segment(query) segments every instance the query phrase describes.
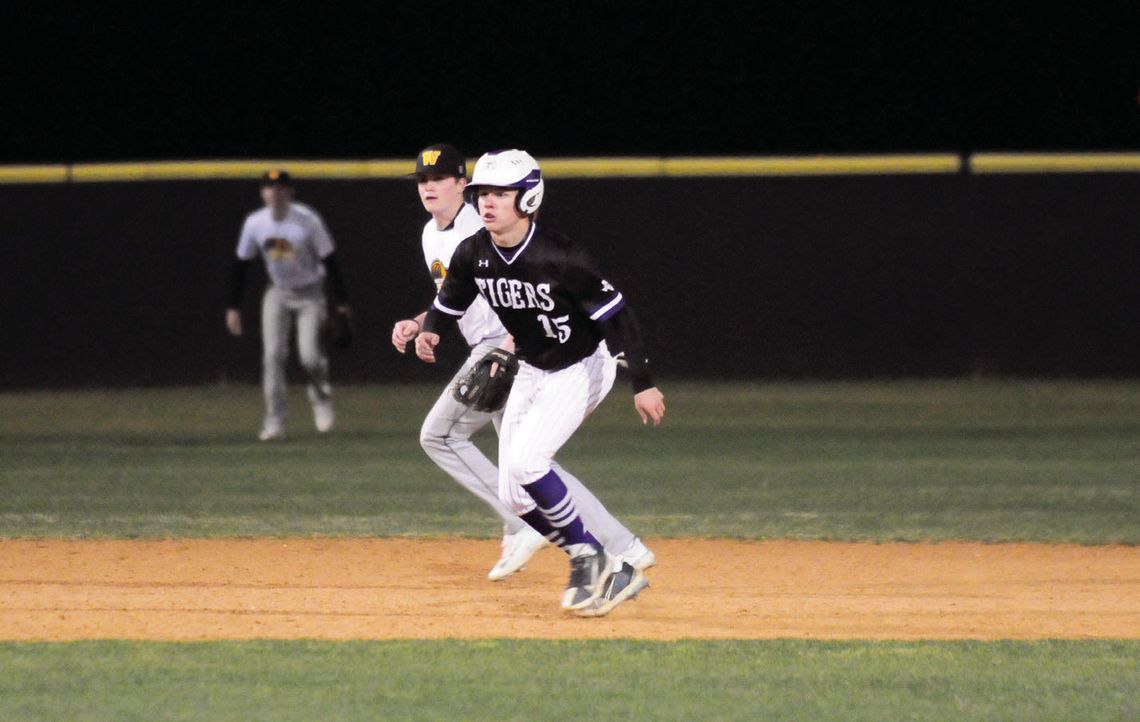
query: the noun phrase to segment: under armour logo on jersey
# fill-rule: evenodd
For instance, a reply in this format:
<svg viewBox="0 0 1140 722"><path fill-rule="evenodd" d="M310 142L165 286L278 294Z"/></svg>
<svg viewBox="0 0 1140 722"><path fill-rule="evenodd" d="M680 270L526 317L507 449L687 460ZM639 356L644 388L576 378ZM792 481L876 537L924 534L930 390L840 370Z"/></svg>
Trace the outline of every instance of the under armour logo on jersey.
<svg viewBox="0 0 1140 722"><path fill-rule="evenodd" d="M427 150L422 153L423 166L434 166L441 154L441 150Z"/></svg>
<svg viewBox="0 0 1140 722"><path fill-rule="evenodd" d="M604 292L614 291L615 289L607 280L603 280L602 283L601 290Z"/></svg>
<svg viewBox="0 0 1140 722"><path fill-rule="evenodd" d="M489 260L482 259L478 261L478 267L489 267Z"/></svg>

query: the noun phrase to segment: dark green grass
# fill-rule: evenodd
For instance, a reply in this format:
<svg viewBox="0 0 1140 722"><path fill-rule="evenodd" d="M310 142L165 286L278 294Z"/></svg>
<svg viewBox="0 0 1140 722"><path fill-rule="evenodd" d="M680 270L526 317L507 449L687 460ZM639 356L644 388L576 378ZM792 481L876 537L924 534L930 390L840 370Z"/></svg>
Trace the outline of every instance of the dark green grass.
<svg viewBox="0 0 1140 722"><path fill-rule="evenodd" d="M1022 642L882 643L781 641L759 642L556 642L492 640L474 643L431 641L325 643L311 642L217 642L186 644L111 642L0 645L0 718L11 720L244 720L742 720L994 720L1135 720L1139 714L1140 642Z"/></svg>
<svg viewBox="0 0 1140 722"><path fill-rule="evenodd" d="M955 382L752 384L663 383L669 414L662 428L642 427L633 410L628 389L621 384L567 445L560 459L595 491L606 505L642 536L912 540L950 539L1070 541L1089 543L1140 543L1140 382ZM488 511L433 466L418 446L418 428L439 387L393 385L338 388L339 428L328 436L316 435L299 390L291 398L290 439L267 445L255 440L261 409L259 388L245 386L113 391L5 393L0 395L0 537L131 537L281 535L461 535L492 537L500 531ZM480 441L494 455L494 436L488 431Z"/></svg>

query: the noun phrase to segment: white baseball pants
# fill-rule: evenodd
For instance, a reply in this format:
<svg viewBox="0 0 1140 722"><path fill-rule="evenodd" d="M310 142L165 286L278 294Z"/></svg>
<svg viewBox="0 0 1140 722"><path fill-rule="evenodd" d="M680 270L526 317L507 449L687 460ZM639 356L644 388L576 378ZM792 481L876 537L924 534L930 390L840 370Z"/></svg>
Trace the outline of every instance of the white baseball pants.
<svg viewBox="0 0 1140 722"><path fill-rule="evenodd" d="M499 496L517 514L523 514L536 507L535 503L523 486L539 479L553 468L555 455L594 409L598 406L612 388L616 373L616 362L602 342L591 356L567 368L556 371L544 371L522 361L509 398L506 404L500 430ZM578 491L566 483L581 514L583 510L582 499ZM595 529L584 515L587 527L592 533Z"/></svg>
<svg viewBox="0 0 1140 722"><path fill-rule="evenodd" d="M488 352L502 344L502 339L492 339L474 347L468 357L432 407L421 428L420 443L427 455L454 480L486 504L501 518L508 533L516 533L525 523L499 497L499 470L482 452L470 438L490 422L500 433L503 411L488 413L474 411L456 401L451 394L454 383ZM626 551L635 541L635 535L617 520L582 482L555 462L554 467L575 499L579 513L588 527L611 554L618 555Z"/></svg>

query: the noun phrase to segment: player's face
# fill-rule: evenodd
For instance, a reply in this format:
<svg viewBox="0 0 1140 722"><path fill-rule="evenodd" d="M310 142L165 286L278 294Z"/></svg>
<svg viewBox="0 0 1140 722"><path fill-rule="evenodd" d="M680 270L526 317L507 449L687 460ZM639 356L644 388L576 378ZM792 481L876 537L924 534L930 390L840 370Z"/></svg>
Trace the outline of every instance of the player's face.
<svg viewBox="0 0 1140 722"><path fill-rule="evenodd" d="M277 209L283 208L293 199L293 189L289 186L268 184L261 187L261 197L266 206Z"/></svg>
<svg viewBox="0 0 1140 722"><path fill-rule="evenodd" d="M467 184L467 179L453 176L435 175L420 175L417 179L418 192L424 208L430 213L443 212L453 210L462 202L463 192Z"/></svg>
<svg viewBox="0 0 1140 722"><path fill-rule="evenodd" d="M513 189L490 187L479 188L478 197L478 209L485 227L491 232L497 234L508 234L520 224L526 221L526 215L519 212L516 205L517 189Z"/></svg>

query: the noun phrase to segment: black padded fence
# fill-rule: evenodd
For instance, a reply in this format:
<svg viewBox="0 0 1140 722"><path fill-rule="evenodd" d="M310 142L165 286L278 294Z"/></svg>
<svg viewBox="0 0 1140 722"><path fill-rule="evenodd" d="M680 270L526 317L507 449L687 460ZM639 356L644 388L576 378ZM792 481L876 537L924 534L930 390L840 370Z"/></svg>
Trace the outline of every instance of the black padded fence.
<svg viewBox="0 0 1140 722"><path fill-rule="evenodd" d="M1140 270L1136 213L1140 205L1140 174L962 175L804 177L551 179L539 221L561 229L587 247L638 312L662 377L731 379L812 379L993 376L1035 377L1140 376ZM234 340L222 324L228 276L242 217L259 205L256 184L217 180L0 186L5 276L0 307L0 386L22 388L196 384L259 379L258 297L264 274L253 275L245 299L246 336ZM433 368L396 353L388 341L392 322L426 308L434 290L420 254L419 233L425 218L411 183L397 180L315 180L300 183L297 197L322 212L337 242L360 334L353 349L333 356L334 380L341 382L406 382L445 377L462 351L458 335L445 341L444 362Z"/></svg>

